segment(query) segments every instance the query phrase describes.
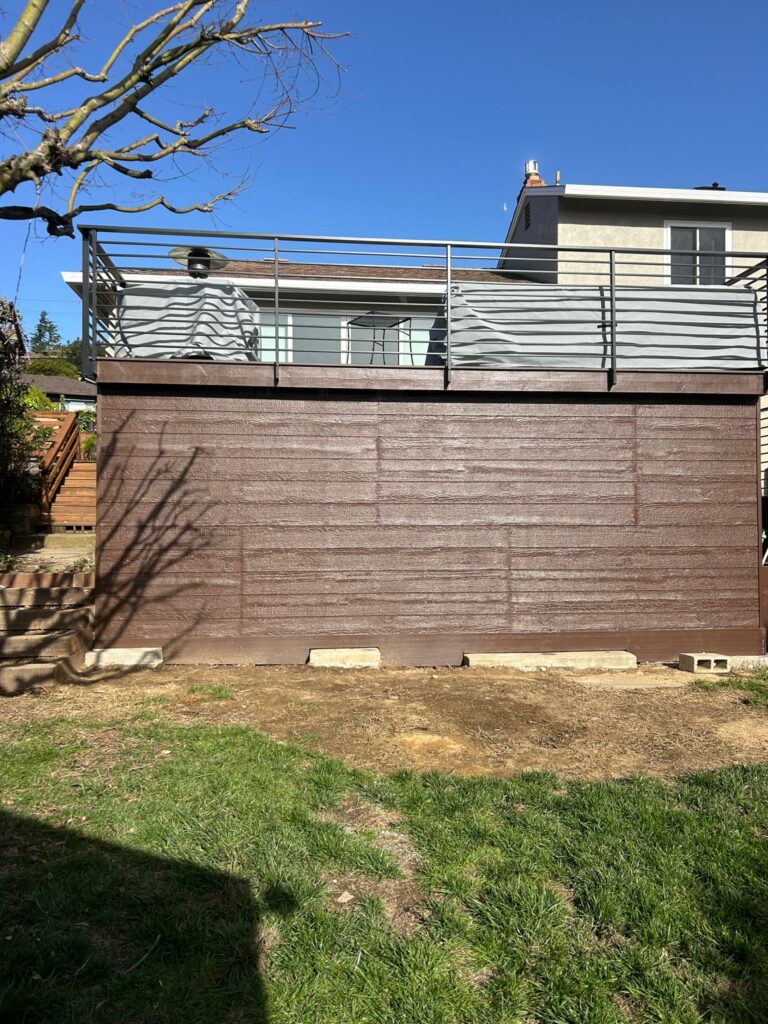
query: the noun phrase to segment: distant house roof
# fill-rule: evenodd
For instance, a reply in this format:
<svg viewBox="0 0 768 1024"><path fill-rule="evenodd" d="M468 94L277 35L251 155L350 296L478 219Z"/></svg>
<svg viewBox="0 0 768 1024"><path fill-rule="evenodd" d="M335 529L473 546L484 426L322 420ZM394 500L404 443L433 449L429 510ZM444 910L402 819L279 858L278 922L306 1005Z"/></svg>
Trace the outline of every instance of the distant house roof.
<svg viewBox="0 0 768 1024"><path fill-rule="evenodd" d="M300 263L281 259L278 264L280 277L343 280L371 280L444 282L446 269L444 262L437 262L433 265L396 266L382 265L315 263ZM223 274L265 275L271 277L274 273L274 261L270 259L253 261L229 261ZM453 266L452 277L457 280L486 281L499 280L499 271L484 269L460 268Z"/></svg>
<svg viewBox="0 0 768 1024"><path fill-rule="evenodd" d="M681 188L614 186L579 184L550 185L536 187L535 194L560 196L568 198L685 203L694 203L722 205L768 206L768 192L740 191L730 191L724 188L713 188L706 186L695 188ZM535 192L524 188L522 193L528 198Z"/></svg>
<svg viewBox="0 0 768 1024"><path fill-rule="evenodd" d="M95 384L65 376L23 373L22 378L24 383L41 391L47 395L55 398L61 395L68 397L78 397L96 399L97 390Z"/></svg>
<svg viewBox="0 0 768 1024"><path fill-rule="evenodd" d="M392 265L323 263L308 263L279 259L279 281L295 288L330 289L342 293L346 290L396 291L401 292L409 289L439 293L446 285L446 267L436 254L434 264L397 266ZM211 272L212 279L236 280L244 287L271 287L274 277L274 259L260 260L230 260L223 270ZM458 267L454 264L451 271L453 281L514 281L515 275L509 272L491 268ZM120 267L121 272L129 280L187 276L181 267ZM62 278L79 295L83 289L81 273L64 271ZM456 253L453 259L461 261L462 253Z"/></svg>
<svg viewBox="0 0 768 1024"><path fill-rule="evenodd" d="M631 203L646 202L677 204L700 204L714 206L725 205L768 208L768 192L736 191L706 186L695 188L640 187L630 186L614 186L564 183L557 185L536 184L532 187L523 186L518 195L517 202L506 238L510 240L525 204L531 198L553 196L563 199L592 200L603 201L607 200Z"/></svg>

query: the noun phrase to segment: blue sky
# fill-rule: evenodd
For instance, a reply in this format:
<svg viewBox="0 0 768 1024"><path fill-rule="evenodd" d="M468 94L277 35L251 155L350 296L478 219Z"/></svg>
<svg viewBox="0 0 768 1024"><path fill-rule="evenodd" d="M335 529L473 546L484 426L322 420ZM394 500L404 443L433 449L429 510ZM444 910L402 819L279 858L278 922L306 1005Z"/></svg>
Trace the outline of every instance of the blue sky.
<svg viewBox="0 0 768 1024"><path fill-rule="evenodd" d="M292 0L290 6L278 1L254 4L254 15L272 20L287 13L322 20L328 29L352 34L333 46L345 69L337 96L327 88L293 119L294 128L254 147L251 135L221 156L223 170L233 175L247 162L255 178L253 187L213 219L197 214L181 219L163 211L132 219L135 224L283 232L476 239L503 238L521 181L524 160L536 157L548 182L559 168L564 182L686 187L718 180L730 189L768 190L767 139L762 111L767 90L768 6L763 0L745 0L730 8L719 0L612 0L548 1L460 0ZM50 240L39 225L32 230L23 266L18 302L30 332L42 307L58 322L66 339L79 334L79 306L60 280L61 269L78 269L79 245L65 240ZM247 102L256 87L245 68L226 62L191 72L167 99L183 112L208 103L237 112L241 97ZM146 11L149 0L87 0L80 63L96 62L101 42L135 11ZM27 226L4 224L0 292L13 297ZM220 188L200 173L168 190L182 202ZM10 21L20 4L15 1L4 6ZM90 219L119 222L120 216L100 214ZM107 188L91 201L116 198ZM20 188L12 202L30 202Z"/></svg>

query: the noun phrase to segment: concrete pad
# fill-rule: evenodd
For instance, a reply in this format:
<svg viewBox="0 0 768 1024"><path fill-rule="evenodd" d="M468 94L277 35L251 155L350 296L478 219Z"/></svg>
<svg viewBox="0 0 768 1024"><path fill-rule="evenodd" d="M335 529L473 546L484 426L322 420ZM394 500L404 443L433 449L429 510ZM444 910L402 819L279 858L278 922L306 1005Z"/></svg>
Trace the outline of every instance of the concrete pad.
<svg viewBox="0 0 768 1024"><path fill-rule="evenodd" d="M44 538L42 547L47 551L51 549L74 551L81 551L86 554L95 552L95 532L74 532L72 533L57 533L47 534Z"/></svg>
<svg viewBox="0 0 768 1024"><path fill-rule="evenodd" d="M768 655L744 655L742 656L730 656L730 663L732 672L747 673L751 673L760 671L768 668Z"/></svg>
<svg viewBox="0 0 768 1024"><path fill-rule="evenodd" d="M595 689L631 691L652 691L684 688L690 685L690 681L683 673L676 679L663 678L658 679L640 674L634 677L625 678L618 674L608 673L600 676L588 676L575 678L572 682L578 685Z"/></svg>
<svg viewBox="0 0 768 1024"><path fill-rule="evenodd" d="M309 665L318 668L379 668L381 663L381 657L379 648L341 648L337 649L310 649Z"/></svg>
<svg viewBox="0 0 768 1024"><path fill-rule="evenodd" d="M694 653L680 653L678 661L680 671L698 674L728 674L730 670L730 657L710 652L696 652Z"/></svg>
<svg viewBox="0 0 768 1024"><path fill-rule="evenodd" d="M85 653L85 669L97 669L109 667L155 668L163 664L163 653L162 648L113 648L109 649L96 649Z"/></svg>
<svg viewBox="0 0 768 1024"><path fill-rule="evenodd" d="M476 668L509 668L521 671L542 671L552 669L586 671L600 670L605 671L623 671L637 668L636 656L627 651L576 651L578 652L540 653L465 653L463 662L466 666Z"/></svg>

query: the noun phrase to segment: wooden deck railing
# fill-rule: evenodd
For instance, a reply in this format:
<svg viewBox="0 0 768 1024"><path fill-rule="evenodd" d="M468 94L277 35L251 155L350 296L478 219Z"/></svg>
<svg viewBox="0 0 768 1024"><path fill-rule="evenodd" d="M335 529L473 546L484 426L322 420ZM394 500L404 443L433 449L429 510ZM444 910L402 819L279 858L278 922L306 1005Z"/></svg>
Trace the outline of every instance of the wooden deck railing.
<svg viewBox="0 0 768 1024"><path fill-rule="evenodd" d="M54 412L36 411L34 417L37 425L43 427L52 427L54 432L43 448L40 466L42 486L41 505L43 512L49 512L58 491L79 450L79 434L76 414L71 412Z"/></svg>

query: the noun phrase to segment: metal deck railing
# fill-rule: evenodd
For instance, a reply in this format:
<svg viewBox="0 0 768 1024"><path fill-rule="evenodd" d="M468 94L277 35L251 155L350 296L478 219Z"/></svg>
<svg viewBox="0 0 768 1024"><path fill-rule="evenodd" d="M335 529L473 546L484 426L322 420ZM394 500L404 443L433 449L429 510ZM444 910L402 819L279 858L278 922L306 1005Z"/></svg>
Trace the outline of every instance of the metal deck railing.
<svg viewBox="0 0 768 1024"><path fill-rule="evenodd" d="M270 363L278 382L283 364L425 368L442 366L447 384L455 368L604 370L612 381L621 369L720 371L761 371L768 328L768 254L537 245L487 242L258 234L88 226L81 227L83 268L83 370L92 375L96 357L160 359L177 358Z"/></svg>

